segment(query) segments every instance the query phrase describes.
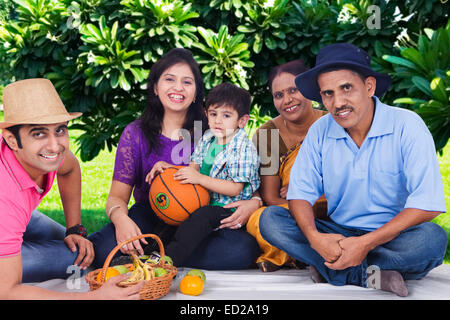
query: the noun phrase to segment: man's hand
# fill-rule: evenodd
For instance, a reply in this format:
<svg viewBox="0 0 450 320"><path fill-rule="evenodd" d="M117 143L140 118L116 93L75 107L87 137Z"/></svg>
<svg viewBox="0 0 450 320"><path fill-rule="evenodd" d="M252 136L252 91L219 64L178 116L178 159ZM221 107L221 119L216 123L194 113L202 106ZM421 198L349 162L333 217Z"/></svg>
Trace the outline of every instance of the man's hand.
<svg viewBox="0 0 450 320"><path fill-rule="evenodd" d="M317 235L313 239L309 239L312 248L320 254L324 259L328 263L332 263L339 259L342 253L342 250L338 242L345 238L342 234L337 234L317 233Z"/></svg>
<svg viewBox="0 0 450 320"><path fill-rule="evenodd" d="M64 241L67 246L72 252L76 252L78 247L78 256L73 265L79 265L81 269L85 269L91 264L93 260L95 255L93 245L90 241L79 235L72 234L65 237Z"/></svg>
<svg viewBox="0 0 450 320"><path fill-rule="evenodd" d="M145 286L145 281L141 281L134 285L127 287L122 287L118 286L119 283L129 277L129 274L123 274L111 278L102 285L99 289L89 292L92 298L96 299L107 300L136 300L140 299L140 291Z"/></svg>
<svg viewBox="0 0 450 320"><path fill-rule="evenodd" d="M341 240L338 243L342 250L342 254L340 256L336 261L332 262L325 262L325 264L328 268L336 270L342 270L351 267L360 265L367 255L369 251L368 247L364 243L360 237L349 237Z"/></svg>

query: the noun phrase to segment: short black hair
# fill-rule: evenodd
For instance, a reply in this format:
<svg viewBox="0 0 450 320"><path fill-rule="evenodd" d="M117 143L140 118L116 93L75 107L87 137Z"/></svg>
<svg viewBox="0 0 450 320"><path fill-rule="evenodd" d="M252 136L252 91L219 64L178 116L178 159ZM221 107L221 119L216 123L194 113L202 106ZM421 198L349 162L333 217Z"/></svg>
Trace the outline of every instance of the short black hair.
<svg viewBox="0 0 450 320"><path fill-rule="evenodd" d="M251 97L248 91L244 89L230 83L226 82L218 85L211 90L208 94L205 101L205 106L206 112L212 105L223 106L229 106L237 111L239 118L245 115L250 113Z"/></svg>
<svg viewBox="0 0 450 320"><path fill-rule="evenodd" d="M10 131L14 136L17 142L18 147L21 149L23 148L21 141L21 139L19 133L20 128L24 125L21 124L17 124L19 125L16 125L5 128L3 129ZM7 142L6 141L4 137L3 139L4 141L8 147L9 148L11 149Z"/></svg>

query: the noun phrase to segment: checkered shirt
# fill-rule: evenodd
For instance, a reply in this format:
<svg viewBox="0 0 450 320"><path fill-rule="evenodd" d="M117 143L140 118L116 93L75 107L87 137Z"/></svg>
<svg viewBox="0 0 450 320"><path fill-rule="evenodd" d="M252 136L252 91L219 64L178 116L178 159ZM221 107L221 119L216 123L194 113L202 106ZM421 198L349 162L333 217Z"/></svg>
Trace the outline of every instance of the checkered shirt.
<svg viewBox="0 0 450 320"><path fill-rule="evenodd" d="M211 197L211 202L214 201L224 205L240 200L246 200L250 199L255 191L259 188L260 180L258 171L260 163L260 159L253 143L248 138L244 129L239 129L232 139L227 145L215 158L209 175L214 178L244 183L243 189L239 195L231 197L213 192L210 193ZM190 160L201 166L208 150L215 138L211 130L207 130L196 146Z"/></svg>

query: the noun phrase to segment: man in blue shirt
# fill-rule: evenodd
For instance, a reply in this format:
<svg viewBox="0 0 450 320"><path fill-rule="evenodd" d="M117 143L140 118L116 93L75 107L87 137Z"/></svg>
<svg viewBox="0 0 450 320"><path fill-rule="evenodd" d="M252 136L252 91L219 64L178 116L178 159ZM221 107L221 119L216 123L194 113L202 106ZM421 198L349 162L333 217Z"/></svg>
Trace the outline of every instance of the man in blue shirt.
<svg viewBox="0 0 450 320"><path fill-rule="evenodd" d="M405 280L422 278L433 268L442 263L447 244L447 235L443 229L430 221L446 209L442 181L432 136L421 118L413 112L383 104L378 98L384 94L390 83L390 76L374 72L370 67L370 58L365 51L350 44L338 43L323 48L318 54L315 68L296 77L296 85L305 97L323 103L329 114L316 121L310 128L292 168L287 196L290 212L280 207L270 207L261 214L260 227L262 236L270 243L311 266L313 281L326 281L335 285L349 284L380 289L393 292L400 296L408 296ZM314 220L312 206L323 193L328 201L328 220Z"/></svg>

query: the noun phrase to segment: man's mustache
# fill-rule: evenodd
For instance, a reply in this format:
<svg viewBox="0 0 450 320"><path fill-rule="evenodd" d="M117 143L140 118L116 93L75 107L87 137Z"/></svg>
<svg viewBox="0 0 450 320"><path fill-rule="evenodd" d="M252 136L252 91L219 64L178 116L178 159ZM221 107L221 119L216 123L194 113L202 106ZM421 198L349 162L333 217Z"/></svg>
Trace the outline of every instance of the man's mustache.
<svg viewBox="0 0 450 320"><path fill-rule="evenodd" d="M353 107L349 105L346 105L341 107L334 109L336 110L332 113L335 115L336 115L340 112L347 110L354 111L354 107Z"/></svg>

